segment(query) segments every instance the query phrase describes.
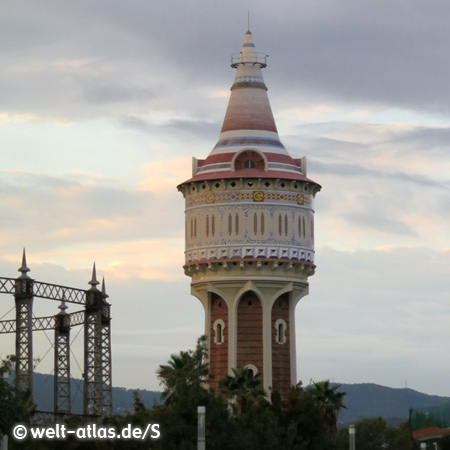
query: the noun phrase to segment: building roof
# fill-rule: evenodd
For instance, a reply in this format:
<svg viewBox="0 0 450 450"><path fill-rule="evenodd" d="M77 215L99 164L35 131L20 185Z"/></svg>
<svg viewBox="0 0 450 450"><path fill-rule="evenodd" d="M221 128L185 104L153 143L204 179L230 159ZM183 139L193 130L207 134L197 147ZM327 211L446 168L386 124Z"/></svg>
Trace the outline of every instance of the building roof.
<svg viewBox="0 0 450 450"><path fill-rule="evenodd" d="M231 91L229 102L218 142L205 160L193 159L193 171L192 178L182 183L216 179L237 178L279 178L306 181L317 184L306 177L306 158L293 160L280 140L267 93L267 89L262 74L262 69L266 67L268 55L257 53L252 34L248 29L245 35L243 45L240 53L232 56L231 66L237 69Z"/></svg>

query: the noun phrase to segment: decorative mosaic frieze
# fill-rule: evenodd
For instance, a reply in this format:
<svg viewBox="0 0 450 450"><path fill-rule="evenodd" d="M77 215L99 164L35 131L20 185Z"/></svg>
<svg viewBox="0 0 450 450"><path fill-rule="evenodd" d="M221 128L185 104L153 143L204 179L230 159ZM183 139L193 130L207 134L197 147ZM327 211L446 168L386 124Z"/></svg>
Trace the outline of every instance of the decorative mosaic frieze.
<svg viewBox="0 0 450 450"><path fill-rule="evenodd" d="M193 195L186 198L186 207L188 208L195 205L219 203L232 202L263 202L267 201L274 202L278 202L293 203L299 205L311 205L312 201L311 196L301 193L291 193L283 191L273 191L255 190L251 191L245 190L240 191L230 192L217 192L219 193L208 192L203 194Z"/></svg>

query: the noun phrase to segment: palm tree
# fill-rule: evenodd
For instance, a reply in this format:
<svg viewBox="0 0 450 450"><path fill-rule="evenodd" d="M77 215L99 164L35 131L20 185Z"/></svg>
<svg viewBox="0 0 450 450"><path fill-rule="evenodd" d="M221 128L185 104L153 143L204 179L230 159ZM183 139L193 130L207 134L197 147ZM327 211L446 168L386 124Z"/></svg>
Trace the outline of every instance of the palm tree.
<svg viewBox="0 0 450 450"><path fill-rule="evenodd" d="M181 351L179 355L172 354L170 359L166 365L160 365L157 371L157 375L161 383L164 387L162 397L167 404L172 403L178 397L184 394L188 391L204 389L204 385L208 380L209 371L208 364L205 363L206 355L206 337L203 336L198 339L196 348L195 350Z"/></svg>
<svg viewBox="0 0 450 450"><path fill-rule="evenodd" d="M337 432L337 417L339 410L346 407L343 402L346 392L338 391L341 385L335 385L331 386L329 380L324 380L326 381L314 382L314 386L309 388L310 391L319 403L325 420L325 423L331 438L335 437Z"/></svg>
<svg viewBox="0 0 450 450"><path fill-rule="evenodd" d="M219 381L219 387L221 392L231 401L236 402L238 411L241 414L245 413L250 403L260 401L265 399L266 394L261 385L260 374L254 374L251 369L245 367L241 369L232 369L233 375L228 375Z"/></svg>

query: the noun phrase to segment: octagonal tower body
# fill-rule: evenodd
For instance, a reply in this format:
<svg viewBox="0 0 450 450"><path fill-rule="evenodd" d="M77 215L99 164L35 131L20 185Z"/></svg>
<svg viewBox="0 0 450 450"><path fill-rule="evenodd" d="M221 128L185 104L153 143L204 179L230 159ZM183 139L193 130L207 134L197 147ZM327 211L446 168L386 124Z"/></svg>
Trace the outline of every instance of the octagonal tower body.
<svg viewBox="0 0 450 450"><path fill-rule="evenodd" d="M251 32L247 31L241 53L232 57L232 67L237 69L219 141L205 160L193 159L192 178L177 186L185 198L185 230L186 234L185 273L192 278L191 293L200 299L205 309L205 333L208 337L209 363L212 377L209 386L216 389L221 378L230 373L232 368L250 367L254 373L259 373L266 392L276 390L285 398L291 385L297 383L294 310L297 303L308 291L308 277L314 273L314 218L313 199L321 187L306 176L306 158L293 159L280 141L261 71L266 65L266 56L256 52Z"/></svg>

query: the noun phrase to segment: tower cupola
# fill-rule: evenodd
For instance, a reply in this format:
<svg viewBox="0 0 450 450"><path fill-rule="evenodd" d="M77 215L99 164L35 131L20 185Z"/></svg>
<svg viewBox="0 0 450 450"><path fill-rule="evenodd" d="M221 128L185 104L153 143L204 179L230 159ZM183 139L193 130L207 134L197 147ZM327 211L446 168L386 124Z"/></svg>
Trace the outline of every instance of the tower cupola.
<svg viewBox="0 0 450 450"><path fill-rule="evenodd" d="M268 55L257 53L251 32L247 30L241 52L231 56L231 67L237 69L232 87L229 101L218 142L205 160L193 158L193 169L192 178L187 181L207 180L219 177L224 178L244 177L277 178L310 182L316 185L316 190L321 188L306 177L306 159L293 159L289 154L280 140L267 93L267 89L262 74L262 69L267 66Z"/></svg>

